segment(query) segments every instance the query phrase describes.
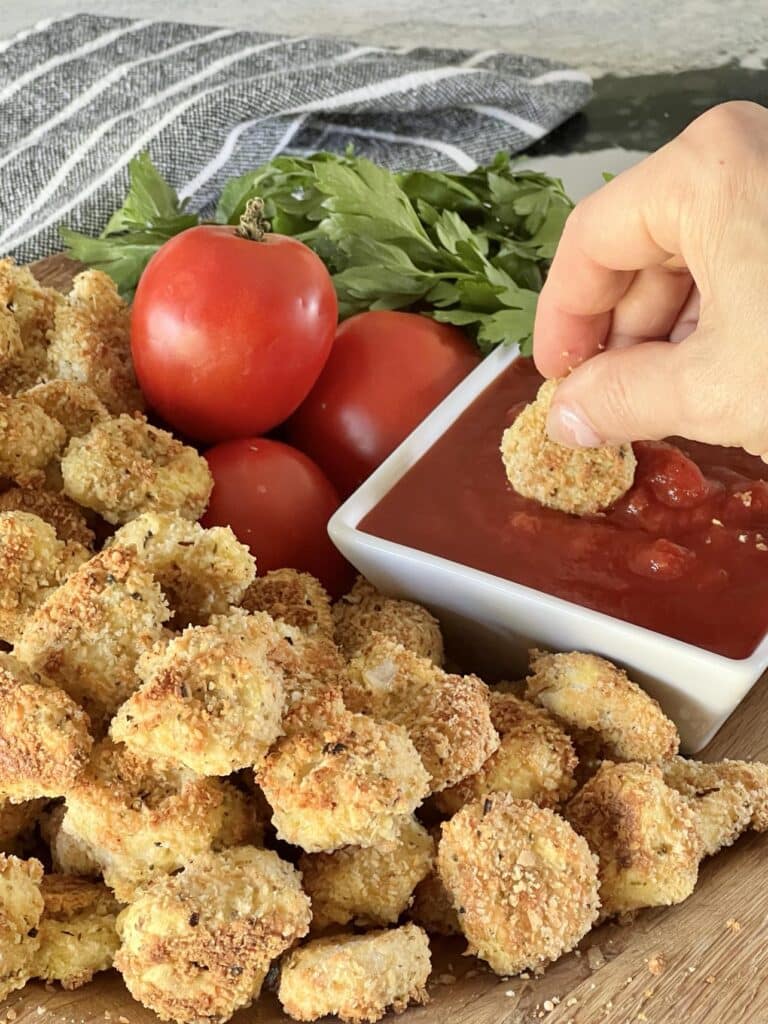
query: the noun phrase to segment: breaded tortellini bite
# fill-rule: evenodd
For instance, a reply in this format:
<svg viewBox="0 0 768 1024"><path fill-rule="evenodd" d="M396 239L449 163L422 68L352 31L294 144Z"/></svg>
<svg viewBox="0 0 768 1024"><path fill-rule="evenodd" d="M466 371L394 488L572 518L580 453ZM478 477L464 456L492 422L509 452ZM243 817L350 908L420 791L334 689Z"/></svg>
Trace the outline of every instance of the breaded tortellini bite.
<svg viewBox="0 0 768 1024"><path fill-rule="evenodd" d="M39 488L14 486L0 494L0 513L9 512L20 512L35 515L53 527L59 540L64 542L73 541L88 549L93 549L94 535L81 508L64 494L56 491Z"/></svg>
<svg viewBox="0 0 768 1024"><path fill-rule="evenodd" d="M139 657L163 636L163 624L170 615L159 585L141 563L135 550L115 546L101 552L82 565L34 611L25 623L23 632L15 648L15 654L35 671L48 675L86 709L96 732L103 733L112 715L140 684L134 669Z"/></svg>
<svg viewBox="0 0 768 1024"><path fill-rule="evenodd" d="M657 701L629 679L624 671L599 656L577 652L553 654L534 650L531 654L531 669L527 681L527 698L545 707L569 728L580 732L597 734L607 757L614 760L650 762L660 762L675 756L679 747L679 736L675 725L663 712Z"/></svg>
<svg viewBox="0 0 768 1024"><path fill-rule="evenodd" d="M0 854L0 1003L12 992L23 987L34 974L34 959L40 944L40 938L38 929L43 911L43 898L41 892L42 864L35 859L25 860Z"/></svg>
<svg viewBox="0 0 768 1024"><path fill-rule="evenodd" d="M111 543L135 547L141 561L158 581L174 614L174 625L178 628L191 624L204 626L213 614L225 614L231 606L239 604L256 572L255 561L247 547L239 542L229 527L214 527L205 529L176 512L146 512L116 531Z"/></svg>
<svg viewBox="0 0 768 1024"><path fill-rule="evenodd" d="M307 703L311 706L331 690L337 690L345 686L348 678L347 663L334 640L321 631L307 632L278 619L275 624L291 650L291 657L287 658L283 666L286 709L296 712L284 720L284 730L288 734L301 717L300 705Z"/></svg>
<svg viewBox="0 0 768 1024"><path fill-rule="evenodd" d="M106 882L121 902L130 902L140 888L156 877L168 874L185 865L198 854L261 839L261 828L256 816L256 810L245 794L224 780L198 777L185 770L162 768L152 761L138 757L120 745L107 740L96 745L89 765L67 794L65 815L61 824L61 832L79 839L101 867Z"/></svg>
<svg viewBox="0 0 768 1024"><path fill-rule="evenodd" d="M47 353L47 377L83 382L89 385L112 414L126 413L144 408L142 395L137 385L130 351L130 310L119 294L115 282L104 272L91 269L78 274L66 299L56 304Z"/></svg>
<svg viewBox="0 0 768 1024"><path fill-rule="evenodd" d="M330 597L321 584L313 575L290 568L285 568L270 571L253 579L241 601L242 607L250 611L263 611L291 626L300 629L309 636L322 635L332 639L334 631Z"/></svg>
<svg viewBox="0 0 768 1024"><path fill-rule="evenodd" d="M688 799L695 814L705 856L709 856L730 845L745 831L750 828L758 832L768 831L768 763L731 760L708 763L677 757L661 765L665 782Z"/></svg>
<svg viewBox="0 0 768 1024"><path fill-rule="evenodd" d="M568 819L589 844L599 859L601 919L647 907L667 906L683 902L694 891L703 849L694 811L678 792L665 784L661 769L656 765L603 762L600 768L570 802L567 808Z"/></svg>
<svg viewBox="0 0 768 1024"><path fill-rule="evenodd" d="M476 676L448 675L428 658L419 656L402 645L380 634L375 633L349 667L349 681L344 690L344 699L349 709L404 726L412 740L430 776L430 791L438 792L477 772L499 745L499 737L491 721L490 694L487 686Z"/></svg>
<svg viewBox="0 0 768 1024"><path fill-rule="evenodd" d="M455 907L471 953L486 961L497 975L512 975L547 964L574 948L597 920L599 907L597 862L585 840L557 813L502 792L465 805L443 828L438 850L438 871Z"/></svg>
<svg viewBox="0 0 768 1024"><path fill-rule="evenodd" d="M195 449L184 444L169 433L151 425L141 416L122 415L96 424L88 434L70 440L61 464L65 493L79 504L96 512L113 525L126 523L146 512L177 512L186 519L197 520L207 506L213 485L213 480L206 461Z"/></svg>
<svg viewBox="0 0 768 1024"><path fill-rule="evenodd" d="M347 658L353 658L366 646L374 632L381 634L440 666L444 663L443 639L439 623L425 608L412 602L387 597L379 592L363 576L358 576L352 589L334 605L333 612L336 640Z"/></svg>
<svg viewBox="0 0 768 1024"><path fill-rule="evenodd" d="M469 776L456 785L437 794L434 802L443 813L452 814L467 802L495 792L508 792L518 799L528 799L541 806L555 807L572 793L576 785L574 776L577 760L572 741L554 717L543 709L510 693L492 691L490 695L491 720L500 737L500 746L474 775Z"/></svg>
<svg viewBox="0 0 768 1024"><path fill-rule="evenodd" d="M258 767L281 732L284 699L282 662L292 653L270 616L264 613L249 614L237 608L228 616L214 616L209 626L190 627L166 643L162 641L138 660L137 673L143 684L119 710L111 725L110 735L136 753L164 764L178 765L204 776L224 776L244 767Z"/></svg>
<svg viewBox="0 0 768 1024"><path fill-rule="evenodd" d="M0 639L13 644L19 640L28 617L49 595L53 593L76 568L88 559L90 552L76 541L64 541L59 539L53 526L30 512L8 511L0 513Z"/></svg>
<svg viewBox="0 0 768 1024"><path fill-rule="evenodd" d="M108 419L110 414L107 409L89 385L75 380L54 379L37 384L24 393L24 397L38 405L47 415L61 424L65 431L67 442L73 437L79 437L89 433L93 426Z"/></svg>
<svg viewBox="0 0 768 1024"><path fill-rule="evenodd" d="M115 923L120 906L105 884L90 879L58 874L46 874L41 882L44 910L39 927L40 946L34 961L34 976L48 982L59 982L64 989L71 990L81 987L91 980L95 974L110 968L119 944Z"/></svg>
<svg viewBox="0 0 768 1024"><path fill-rule="evenodd" d="M8 654L0 653L0 791L12 801L19 802L41 798L62 796L76 780L88 761L92 745L88 716L64 691L35 675L27 667Z"/></svg>
<svg viewBox="0 0 768 1024"><path fill-rule="evenodd" d="M365 848L349 846L332 853L304 854L299 862L304 888L311 900L313 914L312 929L317 932L332 924L345 925L351 922L360 926L381 926L395 923L409 905L415 888L432 870L435 852L434 841L425 828L411 816L401 821L396 838Z"/></svg>
<svg viewBox="0 0 768 1024"><path fill-rule="evenodd" d="M83 840L63 830L62 825L66 812L66 806L63 801L48 807L40 816L40 831L43 839L48 846L54 873L96 879L100 878L102 870L91 847Z"/></svg>
<svg viewBox="0 0 768 1024"><path fill-rule="evenodd" d="M393 929L374 931L359 935L343 934L313 940L291 952L282 962L278 996L285 1012L296 1021L313 1021L333 1014L347 1024L379 1021L389 1009L400 1014L410 1005L426 1004L429 998L425 987L432 967L427 933L413 923Z"/></svg>
<svg viewBox="0 0 768 1024"><path fill-rule="evenodd" d="M559 381L549 380L542 384L535 401L525 407L503 434L500 449L508 480L516 492L545 506L580 516L594 514L610 507L629 490L633 483L637 462L631 445L606 445L594 448L569 448L550 439L546 430L547 415Z"/></svg>
<svg viewBox="0 0 768 1024"><path fill-rule="evenodd" d="M0 367L0 392L15 394L35 384L45 376L47 359L48 333L53 326L55 310L64 299L57 291L39 284L29 268L16 265L11 258L0 259L0 308L2 312L0 335L3 339Z"/></svg>
<svg viewBox="0 0 768 1024"><path fill-rule="evenodd" d="M272 821L280 838L309 852L330 852L348 845L368 847L382 841L396 839L401 818L411 814L428 793L428 775L408 734L401 726L347 711L339 693L331 691L316 701L308 701L296 711L297 721L275 745L256 777L273 812Z"/></svg>
<svg viewBox="0 0 768 1024"><path fill-rule="evenodd" d="M0 853L20 854L30 840L32 832L43 811L46 801L42 799L20 802L12 802L0 787Z"/></svg>
<svg viewBox="0 0 768 1024"><path fill-rule="evenodd" d="M45 471L48 464L59 456L66 441L66 433L61 424L47 415L36 403L25 397L16 397L0 394L0 478L6 478L22 485L41 486L45 480Z"/></svg>
<svg viewBox="0 0 768 1024"><path fill-rule="evenodd" d="M226 1022L238 1008L248 1006L257 998L271 962L307 933L311 917L310 903L301 888L299 872L273 852L246 846L218 853L200 855L179 874L154 882L118 917L118 929L122 943L114 962L133 997L164 1019L190 1024L207 1021Z"/></svg>

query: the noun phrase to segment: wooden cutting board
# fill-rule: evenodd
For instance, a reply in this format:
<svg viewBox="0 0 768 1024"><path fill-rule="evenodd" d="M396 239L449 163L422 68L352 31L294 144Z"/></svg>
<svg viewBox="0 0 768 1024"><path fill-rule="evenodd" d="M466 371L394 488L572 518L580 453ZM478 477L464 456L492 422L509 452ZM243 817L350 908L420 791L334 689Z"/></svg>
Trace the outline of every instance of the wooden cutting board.
<svg viewBox="0 0 768 1024"><path fill-rule="evenodd" d="M580 955L571 954L552 966L541 979L498 979L473 959L461 957L462 942L433 941L435 968L429 1006L408 1010L402 1024L606 1024L741 1024L768 1024L768 836L749 835L703 865L697 890L685 904L664 910L643 912L631 927L603 926L585 939ZM93 1024L107 1020L121 1024L153 1024L158 1018L130 999L118 975L109 972L82 989L69 993L35 984L12 996L0 1010L0 1017L21 1024ZM768 683L764 677L702 755L705 759L732 758L768 760ZM237 1014L235 1024L286 1024L274 995L266 994L256 1007ZM76 264L58 255L36 265L36 273L43 282L66 289Z"/></svg>

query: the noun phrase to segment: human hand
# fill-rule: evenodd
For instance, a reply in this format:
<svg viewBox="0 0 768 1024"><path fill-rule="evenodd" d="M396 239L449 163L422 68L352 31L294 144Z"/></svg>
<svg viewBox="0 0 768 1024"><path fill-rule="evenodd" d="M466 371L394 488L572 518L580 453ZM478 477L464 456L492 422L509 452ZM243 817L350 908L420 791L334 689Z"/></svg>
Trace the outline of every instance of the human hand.
<svg viewBox="0 0 768 1024"><path fill-rule="evenodd" d="M534 333L534 359L546 377L570 376L559 386L549 415L548 430L553 439L572 446L588 446L678 435L705 442L741 447L768 460L768 110L755 103L733 102L713 108L693 122L681 135L577 205L569 218L539 300Z"/></svg>

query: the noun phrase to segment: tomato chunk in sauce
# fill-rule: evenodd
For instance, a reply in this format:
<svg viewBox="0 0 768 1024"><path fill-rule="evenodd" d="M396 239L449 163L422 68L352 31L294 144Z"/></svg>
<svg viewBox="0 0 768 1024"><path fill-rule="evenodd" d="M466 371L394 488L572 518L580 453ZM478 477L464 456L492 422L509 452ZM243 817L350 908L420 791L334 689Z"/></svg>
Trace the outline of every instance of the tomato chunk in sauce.
<svg viewBox="0 0 768 1024"><path fill-rule="evenodd" d="M768 630L768 466L743 452L676 439L665 442L638 442L634 446L638 464L634 485L609 511L582 519L549 509L516 494L508 484L498 449L502 433L525 404L534 398L541 381L530 360L518 359L498 377L361 522L360 530L503 577L735 659L749 656Z"/></svg>

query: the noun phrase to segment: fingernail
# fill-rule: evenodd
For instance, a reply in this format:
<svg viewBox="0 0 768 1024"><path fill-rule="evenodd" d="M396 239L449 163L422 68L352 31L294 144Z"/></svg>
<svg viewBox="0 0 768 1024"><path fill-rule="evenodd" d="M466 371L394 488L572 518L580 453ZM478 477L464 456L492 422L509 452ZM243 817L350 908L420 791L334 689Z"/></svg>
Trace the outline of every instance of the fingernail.
<svg viewBox="0 0 768 1024"><path fill-rule="evenodd" d="M574 408L562 405L556 405L551 408L547 422L547 431L550 438L557 442L570 447L598 447L604 443L589 422L578 412Z"/></svg>

